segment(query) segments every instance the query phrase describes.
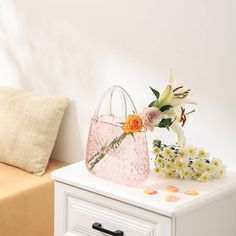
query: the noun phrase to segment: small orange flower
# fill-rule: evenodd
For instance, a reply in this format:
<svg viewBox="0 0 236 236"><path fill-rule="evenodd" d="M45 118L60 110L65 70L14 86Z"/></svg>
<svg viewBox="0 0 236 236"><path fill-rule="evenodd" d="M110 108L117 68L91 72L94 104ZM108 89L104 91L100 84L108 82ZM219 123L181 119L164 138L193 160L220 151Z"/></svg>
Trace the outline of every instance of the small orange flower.
<svg viewBox="0 0 236 236"><path fill-rule="evenodd" d="M123 129L125 133L136 132L140 132L143 127L142 121L139 115L135 114L131 114L133 115L128 115L128 116L124 125L123 124Z"/></svg>

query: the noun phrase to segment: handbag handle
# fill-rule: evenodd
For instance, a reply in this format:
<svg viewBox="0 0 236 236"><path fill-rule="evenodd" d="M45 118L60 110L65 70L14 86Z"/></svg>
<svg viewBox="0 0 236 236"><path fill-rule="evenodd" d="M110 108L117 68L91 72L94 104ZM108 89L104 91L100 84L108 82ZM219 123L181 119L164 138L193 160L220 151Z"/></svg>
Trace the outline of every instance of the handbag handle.
<svg viewBox="0 0 236 236"><path fill-rule="evenodd" d="M127 116L127 102L128 102L134 112L137 113L137 110L135 106L133 101L130 96L125 89L124 89L120 86L116 85L109 88L104 92L96 109L95 110L94 117L97 118L99 117L99 114L101 106L106 96L107 97L109 94L108 107L108 114L111 115L112 115L112 100L113 94L116 90L119 94L121 99L122 105L122 111L124 119L125 120Z"/></svg>

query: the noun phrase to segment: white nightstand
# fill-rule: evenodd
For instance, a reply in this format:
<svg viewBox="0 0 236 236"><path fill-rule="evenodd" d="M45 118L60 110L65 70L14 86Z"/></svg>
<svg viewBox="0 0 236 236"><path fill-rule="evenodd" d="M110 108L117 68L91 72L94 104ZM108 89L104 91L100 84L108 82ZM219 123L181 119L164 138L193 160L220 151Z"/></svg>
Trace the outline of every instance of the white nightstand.
<svg viewBox="0 0 236 236"><path fill-rule="evenodd" d="M129 236L236 236L236 172L229 172L226 177L222 179L204 183L159 178L153 173L145 184L136 188L119 185L94 176L89 173L86 168L84 162L80 162L60 169L53 172L52 176L55 180L55 236L60 236L64 235L69 236L100 236L104 235ZM166 186L170 184L179 186L180 192L175 194L181 198L178 202L169 203L165 200L165 196L169 194L166 190ZM144 187L156 188L159 193L155 195L148 195L144 194ZM190 196L183 193L186 189L194 189L201 193L197 196ZM98 230L107 230L107 233L103 233Z"/></svg>

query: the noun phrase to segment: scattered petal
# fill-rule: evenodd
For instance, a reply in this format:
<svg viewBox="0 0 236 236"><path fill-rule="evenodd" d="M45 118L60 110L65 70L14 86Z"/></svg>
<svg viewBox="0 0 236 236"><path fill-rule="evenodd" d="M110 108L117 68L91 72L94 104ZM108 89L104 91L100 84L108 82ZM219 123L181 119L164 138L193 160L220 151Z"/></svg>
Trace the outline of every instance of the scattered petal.
<svg viewBox="0 0 236 236"><path fill-rule="evenodd" d="M166 189L168 190L166 191L173 192L179 192L179 188L173 185L168 185Z"/></svg>
<svg viewBox="0 0 236 236"><path fill-rule="evenodd" d="M144 190L144 193L150 195L154 195L158 193L155 189L148 188Z"/></svg>
<svg viewBox="0 0 236 236"><path fill-rule="evenodd" d="M166 201L171 202L176 202L181 199L180 198L180 197L176 195L167 195L165 199Z"/></svg>
<svg viewBox="0 0 236 236"><path fill-rule="evenodd" d="M199 195L199 192L195 190L186 190L184 193L188 195L195 196Z"/></svg>

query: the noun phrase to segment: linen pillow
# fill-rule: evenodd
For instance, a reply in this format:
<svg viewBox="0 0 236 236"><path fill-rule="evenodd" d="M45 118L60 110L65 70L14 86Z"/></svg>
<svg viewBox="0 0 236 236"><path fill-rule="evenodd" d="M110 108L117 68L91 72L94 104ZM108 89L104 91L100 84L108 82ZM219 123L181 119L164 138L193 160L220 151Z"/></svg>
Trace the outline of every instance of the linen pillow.
<svg viewBox="0 0 236 236"><path fill-rule="evenodd" d="M43 96L28 92L21 91L16 89L0 87L0 162L1 162L15 166L39 176L43 175L47 166L57 135L64 112L65 109L69 101L67 97Z"/></svg>

